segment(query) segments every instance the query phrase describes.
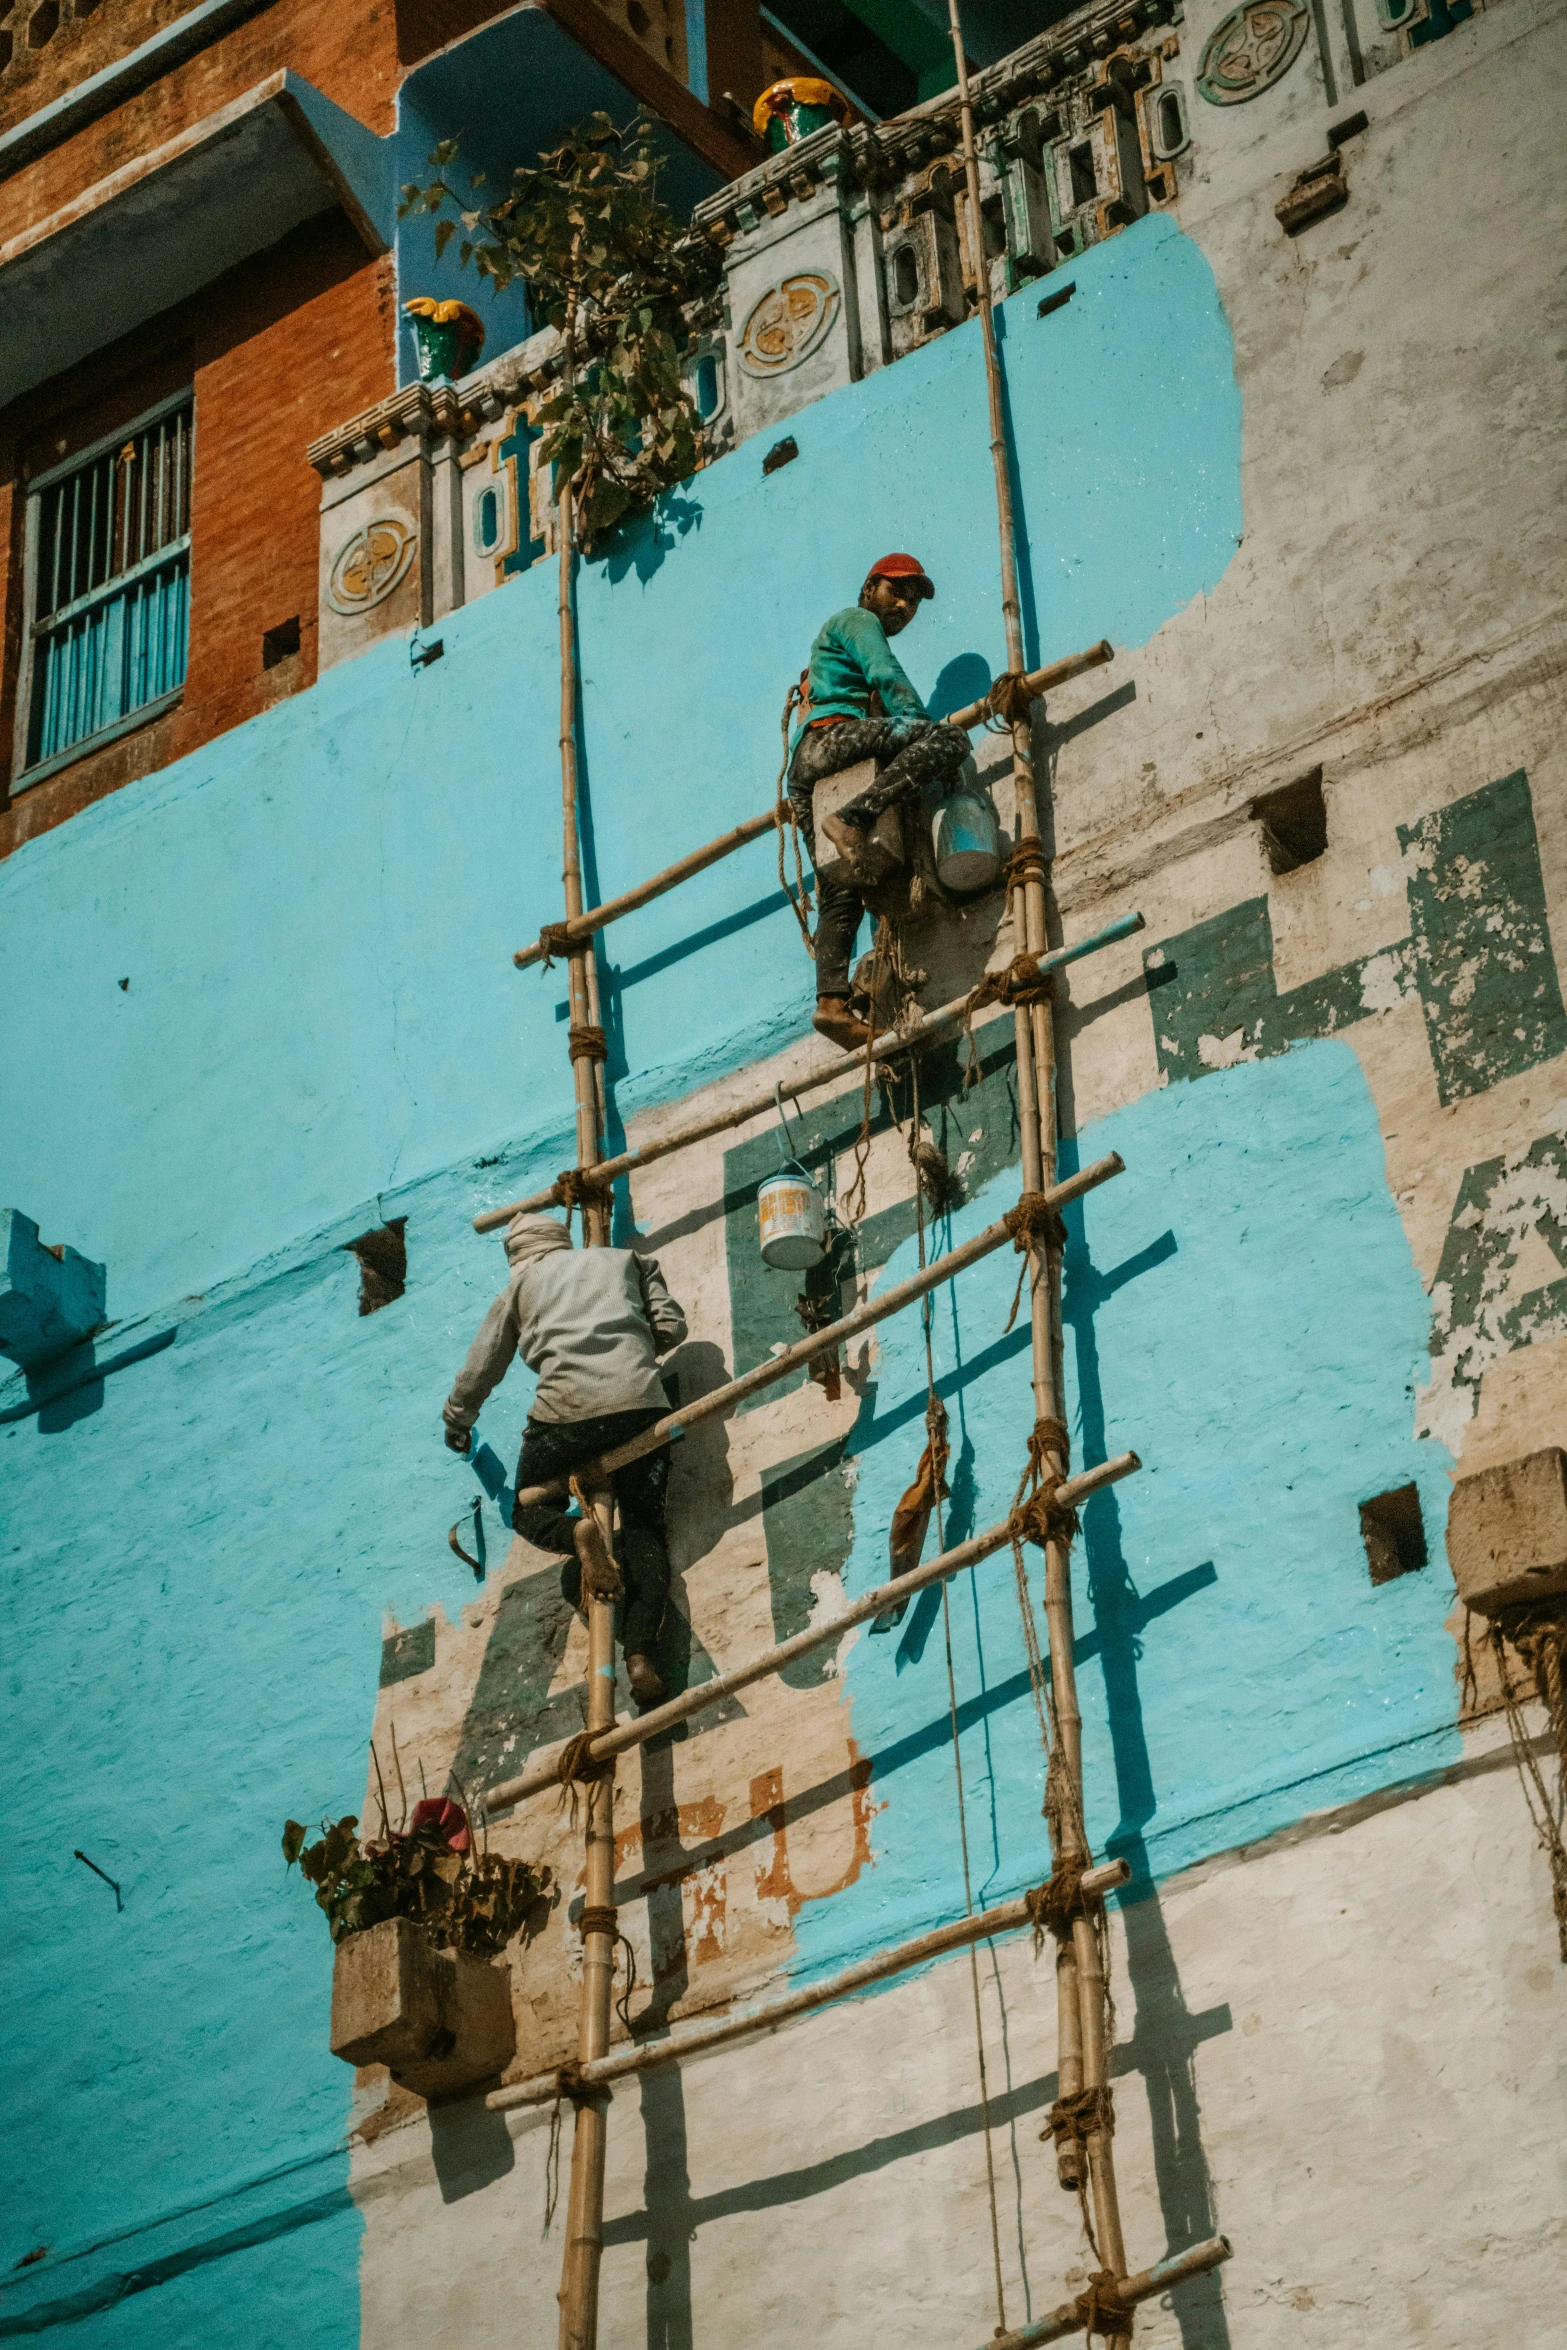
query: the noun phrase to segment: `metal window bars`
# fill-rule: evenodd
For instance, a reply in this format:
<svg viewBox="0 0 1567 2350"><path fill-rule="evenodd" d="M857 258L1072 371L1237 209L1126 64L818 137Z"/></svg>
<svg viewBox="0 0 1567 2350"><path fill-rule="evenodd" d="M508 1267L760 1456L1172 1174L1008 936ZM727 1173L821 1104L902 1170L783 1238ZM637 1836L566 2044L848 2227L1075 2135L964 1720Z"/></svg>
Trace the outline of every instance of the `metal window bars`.
<svg viewBox="0 0 1567 2350"><path fill-rule="evenodd" d="M46 479L33 493L30 637L31 664L25 769L36 767L175 693L184 682L188 640L192 402L188 394L133 425L68 468Z"/></svg>

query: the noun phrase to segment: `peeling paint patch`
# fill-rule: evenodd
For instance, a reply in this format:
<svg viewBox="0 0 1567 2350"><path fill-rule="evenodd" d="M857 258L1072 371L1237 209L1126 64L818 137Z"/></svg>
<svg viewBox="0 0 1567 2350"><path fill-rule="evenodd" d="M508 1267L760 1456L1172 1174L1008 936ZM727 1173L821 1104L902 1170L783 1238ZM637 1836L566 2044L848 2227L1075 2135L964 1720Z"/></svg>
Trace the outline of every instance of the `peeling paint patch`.
<svg viewBox="0 0 1567 2350"><path fill-rule="evenodd" d="M1268 898L1252 898L1149 949L1143 959L1162 1078L1191 1078L1284 1051L1296 1043L1329 1035L1420 996L1439 1098L1443 1105L1484 1092L1501 1080L1567 1051L1567 1022L1552 950L1529 783L1521 770L1399 830L1412 936L1280 994L1276 985ZM1375 878L1395 887L1397 876L1378 867Z"/></svg>
<svg viewBox="0 0 1567 2350"><path fill-rule="evenodd" d="M1432 1290L1431 1381L1418 1398L1417 1424L1421 1433L1440 1437L1452 1450L1475 1412L1484 1371L1491 1362L1537 1340L1567 1332L1567 1137L1549 1132L1522 1152L1469 1166L1461 1184ZM1539 1282L1542 1248L1561 1274Z"/></svg>

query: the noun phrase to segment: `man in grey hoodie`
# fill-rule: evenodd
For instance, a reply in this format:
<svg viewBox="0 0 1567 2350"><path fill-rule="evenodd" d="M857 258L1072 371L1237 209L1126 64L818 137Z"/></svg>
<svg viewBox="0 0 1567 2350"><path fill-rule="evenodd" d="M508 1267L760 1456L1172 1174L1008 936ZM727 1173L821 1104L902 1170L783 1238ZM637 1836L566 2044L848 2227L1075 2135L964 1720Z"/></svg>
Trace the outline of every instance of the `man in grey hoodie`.
<svg viewBox="0 0 1567 2350"><path fill-rule="evenodd" d="M611 1247L574 1250L568 1227L545 1215L518 1213L505 1230L510 1282L487 1313L443 1409L447 1445L466 1455L479 1409L518 1355L538 1379L517 1465L516 1490L558 1480L601 1453L639 1434L670 1409L655 1360L686 1339L687 1323L653 1259ZM625 1597L621 1633L628 1679L639 1703L656 1702L665 1692L649 1655L663 1621L670 1578L664 1519L671 1456L667 1445L617 1470L610 1481L620 1519L619 1561ZM534 1546L566 1556L561 1586L572 1606L580 1606L583 1570L607 1572L608 1563L594 1519L546 1502L514 1508L513 1528Z"/></svg>

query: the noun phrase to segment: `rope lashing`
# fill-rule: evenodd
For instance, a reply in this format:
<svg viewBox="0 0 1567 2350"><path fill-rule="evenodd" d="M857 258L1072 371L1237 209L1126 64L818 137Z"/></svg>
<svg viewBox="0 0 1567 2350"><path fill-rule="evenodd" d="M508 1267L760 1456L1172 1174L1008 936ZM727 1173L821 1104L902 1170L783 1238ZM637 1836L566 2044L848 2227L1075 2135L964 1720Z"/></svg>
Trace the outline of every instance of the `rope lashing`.
<svg viewBox="0 0 1567 2350"><path fill-rule="evenodd" d="M1107 2085L1097 2085L1058 2099L1048 2111L1045 2128L1040 2132L1041 2140L1048 2139L1058 2146L1068 2144L1086 2152L1090 2140L1094 2135L1112 2136L1115 2127L1112 2092Z"/></svg>
<svg viewBox="0 0 1567 2350"><path fill-rule="evenodd" d="M1121 2296L1118 2281L1109 2270L1098 2270L1091 2276L1087 2291L1076 2298L1076 2305L1088 2339L1097 2333L1107 2339L1132 2336L1137 2306Z"/></svg>
<svg viewBox="0 0 1567 2350"><path fill-rule="evenodd" d="M581 2062L576 2059L567 2059L558 2068L556 2074L556 2094L557 2104L562 2098L578 2104L604 2096L607 2092L603 2085L591 2083L584 2079Z"/></svg>
<svg viewBox="0 0 1567 2350"><path fill-rule="evenodd" d="M1054 972L1042 969L1037 956L1021 951L1000 971L987 973L973 992L967 1008L972 1012L997 1002L1015 1006L1052 1001Z"/></svg>
<svg viewBox="0 0 1567 2350"><path fill-rule="evenodd" d="M565 1741L556 1765L556 1778L563 1788L570 1789L579 1784L591 1784L613 1776L616 1764L613 1757L595 1758L588 1752L593 1740L604 1734L599 1730L584 1730Z"/></svg>
<svg viewBox="0 0 1567 2350"><path fill-rule="evenodd" d="M612 1905L585 1905L577 1922L577 1932L585 1939L591 1934L604 1934L614 1938L618 1935L618 1910Z"/></svg>
<svg viewBox="0 0 1567 2350"><path fill-rule="evenodd" d="M574 1063L584 1058L599 1062L607 1061L608 1054L608 1042L606 1033L602 1026L585 1023L571 1023L568 1029L568 1048L570 1060Z"/></svg>
<svg viewBox="0 0 1567 2350"><path fill-rule="evenodd" d="M1006 1212L1001 1220L1013 1238L1014 1248L1026 1260L1020 1271L1005 1330L1010 1332L1018 1314L1023 1288L1029 1269L1026 1259L1031 1248L1040 1245L1064 1248L1067 1236L1064 1223L1044 1192L1024 1192L1015 1208Z"/></svg>
<svg viewBox="0 0 1567 2350"><path fill-rule="evenodd" d="M542 956L542 969L549 970L556 956L566 956L581 942L574 940L566 922L553 922L542 925L539 932L538 943Z"/></svg>
<svg viewBox="0 0 1567 2350"><path fill-rule="evenodd" d="M613 1184L593 1168L571 1168L559 1172L552 1188L556 1201L572 1210L595 1204L613 1190Z"/></svg>
<svg viewBox="0 0 1567 2350"><path fill-rule="evenodd" d="M1034 878L1043 883L1046 876L1046 861L1042 844L1037 834L1024 836L1016 842L1008 857L1006 870L1009 889Z"/></svg>
<svg viewBox="0 0 1567 2350"><path fill-rule="evenodd" d="M1044 1483L1018 1510L1016 1519L1017 1531L1021 1539L1043 1550L1051 1541L1069 1545L1079 1531L1079 1517L1073 1506L1058 1501L1058 1482Z"/></svg>
<svg viewBox="0 0 1567 2350"><path fill-rule="evenodd" d="M1059 1941L1070 1937L1075 1919L1088 1913L1081 1885L1085 1863L1063 1855L1045 1882L1028 1890L1024 1896L1026 1911L1034 1931L1036 1952L1046 1930Z"/></svg>
<svg viewBox="0 0 1567 2350"><path fill-rule="evenodd" d="M1067 1236L1063 1221L1045 1191L1022 1193L1016 1206L1004 1214L1001 1220L1012 1237L1015 1249L1024 1254L1035 1243L1065 1247Z"/></svg>
<svg viewBox="0 0 1567 2350"><path fill-rule="evenodd" d="M1050 1455L1059 1456L1064 1470L1069 1464L1069 1435L1063 1422L1054 1416L1038 1418L1028 1440L1028 1462L1014 1499L1012 1525L1014 1544L1025 1540L1042 1549L1051 1541L1070 1544L1080 1529L1077 1511L1057 1498L1065 1477L1054 1469Z"/></svg>
<svg viewBox="0 0 1567 2350"><path fill-rule="evenodd" d="M1004 721L1009 726L1028 722L1034 698L1027 690L1026 671L1008 671L994 681L986 698L987 715Z"/></svg>

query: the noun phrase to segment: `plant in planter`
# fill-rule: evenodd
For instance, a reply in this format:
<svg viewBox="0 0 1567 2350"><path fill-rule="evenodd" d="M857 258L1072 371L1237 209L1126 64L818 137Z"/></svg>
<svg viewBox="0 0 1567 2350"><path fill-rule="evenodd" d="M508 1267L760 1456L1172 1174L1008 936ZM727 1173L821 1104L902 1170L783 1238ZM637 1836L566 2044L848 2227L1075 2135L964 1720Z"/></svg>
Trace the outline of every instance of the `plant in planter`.
<svg viewBox="0 0 1567 2350"><path fill-rule="evenodd" d="M495 1957L519 1931L549 1886L550 1871L485 1851L476 1855L471 1830L463 1807L446 1798L430 1798L415 1805L405 1828L361 1842L356 1817L323 1822L321 1840L307 1844L308 1830L296 1820L285 1823L282 1844L285 1860L313 1884L335 1944L390 1917L405 1917L420 1924L433 1947L454 1949L483 1958Z"/></svg>
<svg viewBox="0 0 1567 2350"><path fill-rule="evenodd" d="M501 2072L516 2048L508 1969L492 1962L547 1901L550 1871L476 1848L463 1807L444 1797L418 1803L403 1826L362 1842L356 1817L324 1822L317 1843L297 1820L284 1824L284 1858L312 1883L336 1945L330 2041L333 2052L354 2065L385 2063L399 2083L431 2099L462 2093Z"/></svg>
<svg viewBox="0 0 1567 2350"><path fill-rule="evenodd" d="M401 213L457 214L436 222L437 256L463 227L460 260L502 288L519 278L526 282L535 323L561 334L560 379L536 412L544 433L540 454L573 499L578 540L585 548L622 518L688 477L701 461L701 423L683 368L694 337L686 310L716 285L718 261L707 241L693 238L657 192L662 164L653 121L640 112L623 131L599 113L531 165L518 165L504 194L483 201L479 178L466 208L444 174L457 152L456 142L443 142L428 158L436 178L404 187Z"/></svg>

